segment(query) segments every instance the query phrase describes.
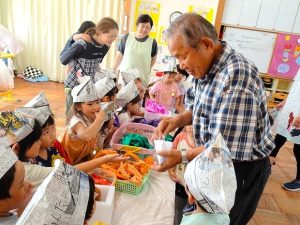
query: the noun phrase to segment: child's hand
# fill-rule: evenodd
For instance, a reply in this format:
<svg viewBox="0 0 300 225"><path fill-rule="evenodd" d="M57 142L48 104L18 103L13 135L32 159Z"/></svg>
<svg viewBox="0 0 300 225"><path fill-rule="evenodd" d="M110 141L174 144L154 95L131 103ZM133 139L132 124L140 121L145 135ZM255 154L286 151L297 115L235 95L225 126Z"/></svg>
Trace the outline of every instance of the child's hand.
<svg viewBox="0 0 300 225"><path fill-rule="evenodd" d="M95 112L96 120L100 120L103 121L105 119L106 115L105 111L101 110L99 112Z"/></svg>
<svg viewBox="0 0 300 225"><path fill-rule="evenodd" d="M129 157L124 157L117 154L108 154L110 155L106 155L102 157L106 162L120 162L125 161L129 159Z"/></svg>

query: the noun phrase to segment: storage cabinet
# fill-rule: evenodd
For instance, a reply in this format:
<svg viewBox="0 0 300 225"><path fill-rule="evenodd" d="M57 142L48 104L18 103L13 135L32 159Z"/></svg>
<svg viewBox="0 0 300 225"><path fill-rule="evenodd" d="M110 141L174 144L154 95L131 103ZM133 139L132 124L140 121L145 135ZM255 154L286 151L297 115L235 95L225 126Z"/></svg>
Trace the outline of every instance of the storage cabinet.
<svg viewBox="0 0 300 225"><path fill-rule="evenodd" d="M261 74L262 79L264 83L266 92L267 93L268 103L268 107L271 108L275 107L276 105L282 101L287 98L288 94L293 82L293 80L290 80L282 78L273 77L267 74Z"/></svg>

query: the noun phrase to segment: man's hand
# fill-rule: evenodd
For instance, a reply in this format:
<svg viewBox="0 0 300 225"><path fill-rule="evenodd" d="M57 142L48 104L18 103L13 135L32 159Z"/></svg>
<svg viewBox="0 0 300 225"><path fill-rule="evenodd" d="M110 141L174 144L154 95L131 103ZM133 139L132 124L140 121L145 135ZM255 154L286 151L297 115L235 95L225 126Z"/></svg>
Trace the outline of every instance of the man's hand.
<svg viewBox="0 0 300 225"><path fill-rule="evenodd" d="M154 139L159 139L157 140L163 139L163 135L164 136L176 129L179 125L179 122L177 117L164 117L166 118L162 118L162 119L158 125L154 132Z"/></svg>
<svg viewBox="0 0 300 225"><path fill-rule="evenodd" d="M182 161L181 152L177 150L164 150L166 151L161 151L157 153L159 155L166 158L162 165L158 165L156 164L152 166L152 170L153 169L159 172L163 172L167 170L172 168L178 164L180 164Z"/></svg>

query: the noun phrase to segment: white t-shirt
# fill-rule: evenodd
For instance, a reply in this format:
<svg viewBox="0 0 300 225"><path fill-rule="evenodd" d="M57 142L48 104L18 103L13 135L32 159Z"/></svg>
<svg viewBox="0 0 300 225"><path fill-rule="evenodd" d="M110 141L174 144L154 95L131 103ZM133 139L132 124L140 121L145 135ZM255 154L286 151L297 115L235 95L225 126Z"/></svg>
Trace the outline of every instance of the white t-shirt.
<svg viewBox="0 0 300 225"><path fill-rule="evenodd" d="M0 217L0 224L3 225L15 225L17 223L18 219L17 215L15 214L17 213L12 213L12 215L7 217Z"/></svg>
<svg viewBox="0 0 300 225"><path fill-rule="evenodd" d="M33 191L35 191L38 187L53 170L53 168L51 167L43 167L39 165L36 164L32 164L28 162L23 162L25 169L25 176L24 180L27 182L31 183L33 186Z"/></svg>

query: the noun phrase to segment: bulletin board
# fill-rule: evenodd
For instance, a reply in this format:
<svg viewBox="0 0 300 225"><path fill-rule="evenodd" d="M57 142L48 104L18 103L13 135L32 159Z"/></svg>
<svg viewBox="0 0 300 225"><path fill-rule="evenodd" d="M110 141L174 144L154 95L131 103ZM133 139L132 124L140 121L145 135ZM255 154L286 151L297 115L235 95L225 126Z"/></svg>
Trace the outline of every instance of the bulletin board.
<svg viewBox="0 0 300 225"><path fill-rule="evenodd" d="M244 29L231 27L226 27L223 35L223 39L234 49L238 52L243 54L247 58L253 62L257 66L259 71L263 73L267 73L271 60L276 40L277 34L275 33L265 32L253 30Z"/></svg>
<svg viewBox="0 0 300 225"><path fill-rule="evenodd" d="M275 46L273 55L268 73L271 75L275 77L282 77L288 79L293 79L298 71L300 67L300 35L286 34L278 34L277 37L276 45Z"/></svg>

